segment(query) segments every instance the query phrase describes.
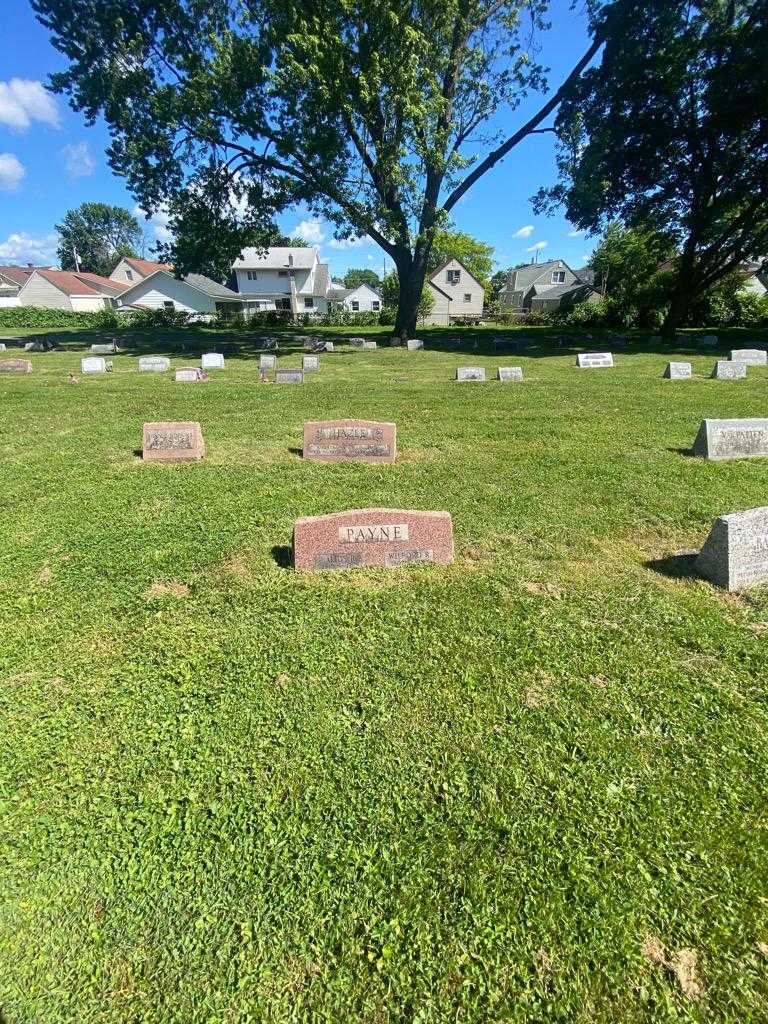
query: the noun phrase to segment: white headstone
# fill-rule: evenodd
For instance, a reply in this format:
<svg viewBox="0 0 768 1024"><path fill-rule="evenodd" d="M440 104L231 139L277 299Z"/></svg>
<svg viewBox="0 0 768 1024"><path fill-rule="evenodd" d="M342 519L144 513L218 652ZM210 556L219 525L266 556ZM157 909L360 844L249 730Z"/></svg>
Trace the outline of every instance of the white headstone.
<svg viewBox="0 0 768 1024"><path fill-rule="evenodd" d="M175 381L188 383L199 382L203 380L201 372L197 367L188 367L177 369L175 373Z"/></svg>
<svg viewBox="0 0 768 1024"><path fill-rule="evenodd" d="M117 346L113 343L107 343L105 344L92 344L90 347L90 351L95 354L113 354L118 351Z"/></svg>
<svg viewBox="0 0 768 1024"><path fill-rule="evenodd" d="M304 372L318 372L320 368L319 363L319 356L315 355L303 355L302 366Z"/></svg>
<svg viewBox="0 0 768 1024"><path fill-rule="evenodd" d="M715 365L710 376L713 379L725 379L729 380L746 378L747 372L747 364L743 362L718 360Z"/></svg>
<svg viewBox="0 0 768 1024"><path fill-rule="evenodd" d="M214 369L219 369L224 370L225 366L224 355L217 353L206 353L202 355L201 364L203 370Z"/></svg>
<svg viewBox="0 0 768 1024"><path fill-rule="evenodd" d="M295 384L302 383L304 377L303 370L299 368L284 368L280 369L276 369L275 378L275 382L280 383Z"/></svg>
<svg viewBox="0 0 768 1024"><path fill-rule="evenodd" d="M0 351L6 351L6 344L4 343L0 343Z"/></svg>
<svg viewBox="0 0 768 1024"><path fill-rule="evenodd" d="M259 362L260 369L265 370L270 370L276 367L276 355L261 354Z"/></svg>
<svg viewBox="0 0 768 1024"><path fill-rule="evenodd" d="M139 372L165 372L170 370L170 360L168 357L156 356L145 356L139 358Z"/></svg>
<svg viewBox="0 0 768 1024"><path fill-rule="evenodd" d="M485 381L486 377L485 369L481 367L473 367L468 366L457 368L457 372L456 381Z"/></svg>
<svg viewBox="0 0 768 1024"><path fill-rule="evenodd" d="M498 375L498 380L504 382L515 381L519 381L523 380L523 372L522 367L498 367L497 373Z"/></svg>
<svg viewBox="0 0 768 1024"><path fill-rule="evenodd" d="M106 360L102 357L96 357L92 356L81 359L81 372L84 374L98 374L106 372Z"/></svg>
<svg viewBox="0 0 768 1024"><path fill-rule="evenodd" d="M709 419L702 421L693 446L694 455L712 460L722 460L763 456L768 456L768 419L760 418L744 418L742 419Z"/></svg>
<svg viewBox="0 0 768 1024"><path fill-rule="evenodd" d="M372 350L377 349L377 342L369 340L364 340L362 344L362 349L367 350Z"/></svg>
<svg viewBox="0 0 768 1024"><path fill-rule="evenodd" d="M324 350L327 352L333 352L334 350L334 343L330 341L326 341Z"/></svg>
<svg viewBox="0 0 768 1024"><path fill-rule="evenodd" d="M577 360L576 365L580 368L593 368L612 367L614 366L612 353L581 353L577 355Z"/></svg>
<svg viewBox="0 0 768 1024"><path fill-rule="evenodd" d="M692 375L692 366L691 362L674 361L668 363L663 375L664 379L690 379Z"/></svg>
<svg viewBox="0 0 768 1024"><path fill-rule="evenodd" d="M695 563L696 570L703 576L718 585L732 591L740 591L768 581L768 507L759 507L749 510L727 514L716 519Z"/></svg>
<svg viewBox="0 0 768 1024"><path fill-rule="evenodd" d="M766 350L753 348L751 349L742 349L732 350L730 354L730 361L742 362L748 365L768 365L768 353Z"/></svg>
<svg viewBox="0 0 768 1024"><path fill-rule="evenodd" d="M407 339L407 349L410 351L414 351L418 350L423 349L424 345L423 340L419 339Z"/></svg>

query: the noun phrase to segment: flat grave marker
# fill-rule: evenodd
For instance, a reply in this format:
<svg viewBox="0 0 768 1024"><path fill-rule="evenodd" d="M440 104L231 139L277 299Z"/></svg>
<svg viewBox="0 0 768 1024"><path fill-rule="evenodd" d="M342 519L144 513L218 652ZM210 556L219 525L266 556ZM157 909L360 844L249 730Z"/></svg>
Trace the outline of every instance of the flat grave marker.
<svg viewBox="0 0 768 1024"><path fill-rule="evenodd" d="M678 379L690 379L692 376L692 365L690 362L678 361L670 361L667 365L663 375L665 379L677 380Z"/></svg>
<svg viewBox="0 0 768 1024"><path fill-rule="evenodd" d="M206 382L209 376L200 369L196 367L183 367L176 370L175 375L175 382L190 383Z"/></svg>
<svg viewBox="0 0 768 1024"><path fill-rule="evenodd" d="M362 337L349 337L349 343L352 347L361 348L364 344L366 339Z"/></svg>
<svg viewBox="0 0 768 1024"><path fill-rule="evenodd" d="M502 382L506 382L523 381L523 372L522 367L516 366L512 367L497 367L497 379Z"/></svg>
<svg viewBox="0 0 768 1024"><path fill-rule="evenodd" d="M200 423L188 421L166 421L143 423L143 460L148 461L170 462L175 461L198 461L204 457L205 449Z"/></svg>
<svg viewBox="0 0 768 1024"><path fill-rule="evenodd" d="M763 366L768 365L768 352L763 349L751 348L753 349L739 349L730 351L730 361L737 362L742 362L748 365Z"/></svg>
<svg viewBox="0 0 768 1024"><path fill-rule="evenodd" d="M603 352L599 353L581 353L577 355L576 366L579 368L609 368L614 366L613 357L612 353L608 352Z"/></svg>
<svg viewBox="0 0 768 1024"><path fill-rule="evenodd" d="M0 361L0 373L31 373L33 368L32 361L18 358L4 359Z"/></svg>
<svg viewBox="0 0 768 1024"><path fill-rule="evenodd" d="M104 357L94 356L81 358L81 373L86 374L102 374L107 372L107 362Z"/></svg>
<svg viewBox="0 0 768 1024"><path fill-rule="evenodd" d="M325 462L340 462L359 461L373 463L393 463L396 459L396 424L364 420L345 419L324 421L308 421L304 424L303 447L303 457L310 460Z"/></svg>
<svg viewBox="0 0 768 1024"><path fill-rule="evenodd" d="M145 372L166 372L170 370L170 358L161 356L145 356L139 358L138 369L140 373Z"/></svg>
<svg viewBox="0 0 768 1024"><path fill-rule="evenodd" d="M362 344L362 350L375 350L378 346L376 341L364 340Z"/></svg>
<svg viewBox="0 0 768 1024"><path fill-rule="evenodd" d="M693 445L693 455L711 460L724 460L742 458L768 456L768 419L762 418L707 419L702 422Z"/></svg>
<svg viewBox="0 0 768 1024"><path fill-rule="evenodd" d="M225 363L224 356L219 353L204 353L201 357L201 367L203 370L216 369L225 370Z"/></svg>
<svg viewBox="0 0 768 1024"><path fill-rule="evenodd" d="M407 339L407 351L416 351L424 349L424 344L423 340L419 339Z"/></svg>
<svg viewBox="0 0 768 1024"><path fill-rule="evenodd" d="M90 349L91 353L98 355L113 354L117 353L119 351L118 346L113 342L102 344L91 344Z"/></svg>
<svg viewBox="0 0 768 1024"><path fill-rule="evenodd" d="M742 379L747 376L747 364L740 361L717 360L710 375L710 379L729 380Z"/></svg>
<svg viewBox="0 0 768 1024"><path fill-rule="evenodd" d="M275 382L283 384L299 384L303 383L304 377L304 373L302 369L298 368L278 368L275 374Z"/></svg>
<svg viewBox="0 0 768 1024"><path fill-rule="evenodd" d="M304 355L302 359L302 368L305 373L310 372L319 372L320 369L319 356L313 354L311 355Z"/></svg>
<svg viewBox="0 0 768 1024"><path fill-rule="evenodd" d="M485 368L479 367L466 366L457 368L456 381L486 381L486 373Z"/></svg>
<svg viewBox="0 0 768 1024"><path fill-rule="evenodd" d="M727 514L717 518L695 562L696 571L717 585L731 591L740 591L759 584L768 582L768 507L757 507L749 510Z"/></svg>
<svg viewBox="0 0 768 1024"><path fill-rule="evenodd" d="M297 571L320 571L367 567L381 567L394 568L413 563L451 564L454 559L452 524L450 513L441 511L423 511L381 508L368 508L340 512L322 516L299 518L294 525L293 542L294 565Z"/></svg>

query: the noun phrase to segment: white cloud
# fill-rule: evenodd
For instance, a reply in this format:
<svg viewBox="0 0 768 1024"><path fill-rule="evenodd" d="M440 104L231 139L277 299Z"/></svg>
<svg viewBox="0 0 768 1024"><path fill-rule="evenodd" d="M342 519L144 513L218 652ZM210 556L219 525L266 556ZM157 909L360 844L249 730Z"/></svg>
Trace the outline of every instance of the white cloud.
<svg viewBox="0 0 768 1024"><path fill-rule="evenodd" d="M581 259L583 264L587 264L592 257L593 254L589 254L583 255Z"/></svg>
<svg viewBox="0 0 768 1024"><path fill-rule="evenodd" d="M584 229L577 229L573 228L568 233L568 237L572 238L576 238L581 236L585 233Z"/></svg>
<svg viewBox="0 0 768 1024"><path fill-rule="evenodd" d="M527 238L533 233L535 229L533 225L527 225L520 228L513 236L515 238Z"/></svg>
<svg viewBox="0 0 768 1024"><path fill-rule="evenodd" d="M330 248L340 250L358 248L370 243L372 240L366 235L361 237L354 237L347 239L338 239L332 238L328 244Z"/></svg>
<svg viewBox="0 0 768 1024"><path fill-rule="evenodd" d="M54 127L59 127L59 113L54 99L45 89L40 81L14 78L9 81L0 83L0 123L16 130L25 130L34 120Z"/></svg>
<svg viewBox="0 0 768 1024"><path fill-rule="evenodd" d="M92 175L95 169L95 160L90 151L86 140L78 143L66 145L62 151L65 161L65 171L71 177L84 177Z"/></svg>
<svg viewBox="0 0 768 1024"><path fill-rule="evenodd" d="M550 244L546 241L540 241L535 243L529 247L524 251L529 252L537 252L543 250Z"/></svg>
<svg viewBox="0 0 768 1024"><path fill-rule="evenodd" d="M318 219L306 219L299 222L290 234L291 237L300 237L306 242L311 245L318 245L322 244L326 236L322 227L322 222Z"/></svg>
<svg viewBox="0 0 768 1024"><path fill-rule="evenodd" d="M56 250L58 243L58 236L55 232L36 237L21 232L9 235L5 242L0 243L0 260L5 263L22 264L29 262L37 264L49 265L56 262Z"/></svg>
<svg viewBox="0 0 768 1024"><path fill-rule="evenodd" d="M24 167L15 155L11 153L0 153L0 190L11 191L16 189L27 172Z"/></svg>
<svg viewBox="0 0 768 1024"><path fill-rule="evenodd" d="M173 238L173 233L169 226L169 214L166 207L162 207L149 216L138 204L133 210L134 216L149 223L154 230L155 238L157 241L163 244L170 242Z"/></svg>

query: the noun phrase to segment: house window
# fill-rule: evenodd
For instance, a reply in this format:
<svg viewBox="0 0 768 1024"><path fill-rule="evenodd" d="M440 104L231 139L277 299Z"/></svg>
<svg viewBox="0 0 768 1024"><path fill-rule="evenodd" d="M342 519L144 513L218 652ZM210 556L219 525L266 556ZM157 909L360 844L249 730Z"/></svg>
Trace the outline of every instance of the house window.
<svg viewBox="0 0 768 1024"><path fill-rule="evenodd" d="M125 273L128 280L133 280L133 274L131 270L126 269Z"/></svg>
<svg viewBox="0 0 768 1024"><path fill-rule="evenodd" d="M471 293L464 293L463 301L466 303L471 303L472 299Z"/></svg>
<svg viewBox="0 0 768 1024"><path fill-rule="evenodd" d="M446 270L446 280L447 284L452 285L456 285L460 282L460 278L461 274L460 270L452 269Z"/></svg>
<svg viewBox="0 0 768 1024"><path fill-rule="evenodd" d="M291 307L290 299L286 298L278 298L275 302L275 308L278 310L290 311Z"/></svg>
<svg viewBox="0 0 768 1024"><path fill-rule="evenodd" d="M175 306L173 301L164 301L163 304L164 309L169 310L174 310Z"/></svg>
<svg viewBox="0 0 768 1024"><path fill-rule="evenodd" d="M380 302L376 300L372 300L371 305L372 310L375 311L379 311L380 309Z"/></svg>
<svg viewBox="0 0 768 1024"><path fill-rule="evenodd" d="M565 283L566 278L566 274L564 270L556 270L552 272L551 279L551 284L561 284Z"/></svg>
<svg viewBox="0 0 768 1024"><path fill-rule="evenodd" d="M278 276L281 277L287 277L289 273L285 270L279 270L278 272Z"/></svg>
<svg viewBox="0 0 768 1024"><path fill-rule="evenodd" d="M309 309L314 307L314 302L312 297L305 297L304 304L305 308Z"/></svg>
<svg viewBox="0 0 768 1024"><path fill-rule="evenodd" d="M257 280L257 273L258 272L249 270L248 272L247 270L247 278L249 281L253 281Z"/></svg>
<svg viewBox="0 0 768 1024"><path fill-rule="evenodd" d="M352 301L351 304L352 311L356 311L355 312L359 311L359 301Z"/></svg>

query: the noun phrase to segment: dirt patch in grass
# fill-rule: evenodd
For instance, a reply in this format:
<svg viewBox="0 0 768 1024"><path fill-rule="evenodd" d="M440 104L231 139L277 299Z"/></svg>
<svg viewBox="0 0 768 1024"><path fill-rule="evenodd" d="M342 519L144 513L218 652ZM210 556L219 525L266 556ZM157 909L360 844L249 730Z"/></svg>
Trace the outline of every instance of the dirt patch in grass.
<svg viewBox="0 0 768 1024"><path fill-rule="evenodd" d="M150 600L168 596L172 596L178 598L186 598L190 592L188 586L178 581L155 581L145 594L145 599Z"/></svg>
<svg viewBox="0 0 768 1024"><path fill-rule="evenodd" d="M662 968L677 980L681 990L688 999L697 1000L703 995L703 986L698 974L698 954L696 950L691 948L684 948L673 954L668 954L663 944L656 936L648 935L643 942L642 949L643 955L653 964Z"/></svg>
<svg viewBox="0 0 768 1024"><path fill-rule="evenodd" d="M559 586L553 583L541 581L521 581L521 588L527 593L535 596L548 597L558 600L562 597L562 592Z"/></svg>
<svg viewBox="0 0 768 1024"><path fill-rule="evenodd" d="M37 577L37 583L41 585L47 585L53 580L53 574L49 566L44 566L41 570Z"/></svg>

